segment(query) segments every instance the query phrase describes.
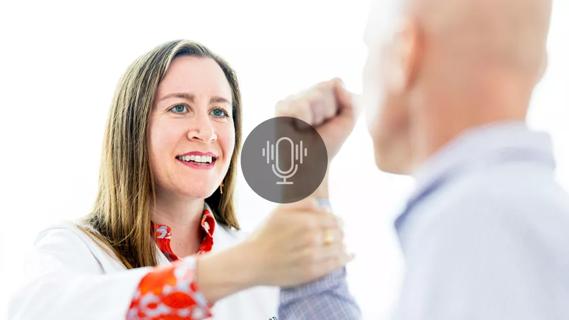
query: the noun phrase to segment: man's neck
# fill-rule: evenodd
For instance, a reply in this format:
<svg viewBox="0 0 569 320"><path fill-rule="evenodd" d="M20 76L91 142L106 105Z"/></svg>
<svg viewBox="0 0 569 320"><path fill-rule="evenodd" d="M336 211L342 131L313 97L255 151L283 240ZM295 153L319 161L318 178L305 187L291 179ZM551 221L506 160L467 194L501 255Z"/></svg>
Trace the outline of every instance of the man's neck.
<svg viewBox="0 0 569 320"><path fill-rule="evenodd" d="M445 146L463 134L467 130L494 123L508 121L525 121L530 94L510 91L511 87L502 89L498 85L491 89L483 90L477 96L467 95L462 97L450 95L438 101L431 101L433 107L424 106L425 112L419 115L412 131L413 151L413 168L417 168Z"/></svg>

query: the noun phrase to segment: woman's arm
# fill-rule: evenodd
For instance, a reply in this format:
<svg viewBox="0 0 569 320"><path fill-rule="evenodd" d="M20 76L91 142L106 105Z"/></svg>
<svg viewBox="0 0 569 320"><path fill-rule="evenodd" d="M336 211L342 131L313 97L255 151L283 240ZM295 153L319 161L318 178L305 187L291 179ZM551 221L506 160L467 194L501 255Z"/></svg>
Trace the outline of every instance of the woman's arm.
<svg viewBox="0 0 569 320"><path fill-rule="evenodd" d="M318 278L344 265L349 258L343 251L342 241L343 236L336 218L331 214L320 211L315 201L310 199L291 205L278 207L256 233L243 242L223 251L185 258L180 266L166 268L160 273L153 271L143 279L128 314L133 317L158 313L153 309L168 307L173 315L179 314L182 309L194 319L200 319L211 314L207 306L229 295L257 285L292 286ZM323 245L323 230L331 230L336 236L335 244ZM181 282L187 285L180 286Z"/></svg>
<svg viewBox="0 0 569 320"><path fill-rule="evenodd" d="M120 319L125 317L127 309L136 288L142 278L149 272L152 268L143 268L121 271L109 274L103 274L101 263L92 253L84 241L73 231L68 228L63 227L49 229L37 238L34 248L27 261L25 275L27 280L21 289L12 299L9 311L9 319L17 320L38 319Z"/></svg>
<svg viewBox="0 0 569 320"><path fill-rule="evenodd" d="M318 202L312 197L293 204L278 206L271 214L263 225L250 237L238 245L220 252L199 256L197 264L197 281L206 299L212 303L225 296L250 287L260 285L290 287L314 280L344 266L351 258L343 246L343 233L339 222L335 216L318 206ZM334 235L334 243L325 243L324 232Z"/></svg>
<svg viewBox="0 0 569 320"><path fill-rule="evenodd" d="M154 268L143 277L138 286L129 307L126 317L128 320L149 319L162 319L165 317L178 317L189 320L206 319L212 315L207 301L201 292L196 282L195 271L196 257L189 257L177 261L169 265Z"/></svg>
<svg viewBox="0 0 569 320"><path fill-rule="evenodd" d="M341 245L343 238L338 221L332 214L314 214L319 210L315 201L305 200L297 204L277 207L261 228L244 242L226 250L195 257L189 257L169 266L154 268L141 268L105 274L101 265L85 242L74 232L63 228L44 233L36 242L34 254L30 263L29 281L12 301L9 319L120 319L128 316L153 315L157 308L167 313L187 314L188 310L196 310L194 320L207 317L209 313L207 306L230 294L258 285L293 286L316 279L344 265L349 259L335 259L331 262L330 257L347 256ZM325 230L332 231L336 236L337 245L323 245L323 234Z"/></svg>

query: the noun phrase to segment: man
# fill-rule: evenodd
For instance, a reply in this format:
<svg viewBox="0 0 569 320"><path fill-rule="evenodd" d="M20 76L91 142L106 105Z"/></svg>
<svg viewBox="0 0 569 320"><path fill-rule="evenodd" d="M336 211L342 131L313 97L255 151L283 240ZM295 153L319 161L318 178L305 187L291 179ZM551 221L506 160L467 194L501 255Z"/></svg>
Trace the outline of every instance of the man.
<svg viewBox="0 0 569 320"><path fill-rule="evenodd" d="M398 23L388 24L379 16L390 8L385 1L379 1L372 12L366 36L369 53L364 79L364 98L369 106L368 127L373 140L377 166L388 173L413 174L417 182L416 189L395 224L406 261L405 281L394 318L403 320L428 319L440 320L471 319L569 319L569 198L554 180L554 162L550 139L546 134L529 130L525 121L531 95L546 66L546 43L551 7L550 0L399 0L390 12ZM323 136L329 148L337 150L354 124L353 108L342 95L346 94L336 80L322 84L278 105L282 113L300 117L314 125ZM345 303L349 298L342 273L338 273L306 286L281 290L280 319L343 319L339 314L351 314L346 319L359 317L355 303ZM336 103L324 103L327 90L335 93Z"/></svg>

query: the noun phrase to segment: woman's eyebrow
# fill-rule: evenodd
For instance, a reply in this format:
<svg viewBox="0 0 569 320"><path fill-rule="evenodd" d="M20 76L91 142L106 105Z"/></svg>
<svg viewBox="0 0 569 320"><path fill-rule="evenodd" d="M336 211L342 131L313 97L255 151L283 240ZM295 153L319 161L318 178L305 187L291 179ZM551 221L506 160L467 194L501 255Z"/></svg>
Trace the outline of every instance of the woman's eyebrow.
<svg viewBox="0 0 569 320"><path fill-rule="evenodd" d="M224 103L231 104L229 100L225 98L216 96L210 98L210 103Z"/></svg>
<svg viewBox="0 0 569 320"><path fill-rule="evenodd" d="M195 98L193 94L183 93L170 93L160 98L159 100L164 100L170 98L181 98L187 100L193 103Z"/></svg>
<svg viewBox="0 0 569 320"><path fill-rule="evenodd" d="M160 101L163 100L170 98L181 98L187 100L194 103L195 97L193 94L185 93L171 93L166 95L159 99ZM223 97L217 96L213 96L212 98L211 96L209 103L226 103L230 104L229 100Z"/></svg>

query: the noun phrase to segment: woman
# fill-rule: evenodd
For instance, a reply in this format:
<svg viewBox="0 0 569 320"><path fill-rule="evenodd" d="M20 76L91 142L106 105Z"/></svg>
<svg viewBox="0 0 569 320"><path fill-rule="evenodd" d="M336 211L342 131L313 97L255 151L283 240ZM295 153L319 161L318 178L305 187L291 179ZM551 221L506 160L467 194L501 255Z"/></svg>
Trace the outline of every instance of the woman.
<svg viewBox="0 0 569 320"><path fill-rule="evenodd" d="M105 135L98 196L92 213L77 225L66 224L50 228L41 233L35 243L35 252L30 263L30 281L14 299L10 314L15 319L202 319L213 316L218 319L267 319L276 316L276 290L257 286L292 286L318 278L344 265L348 259L342 245L342 233L334 216L327 213L313 214L318 210L310 199L291 206L279 206L255 234L238 243L238 223L233 202L238 153L241 137L241 103L236 76L228 64L201 45L188 41L173 41L158 47L135 61L120 81L112 105Z"/></svg>

